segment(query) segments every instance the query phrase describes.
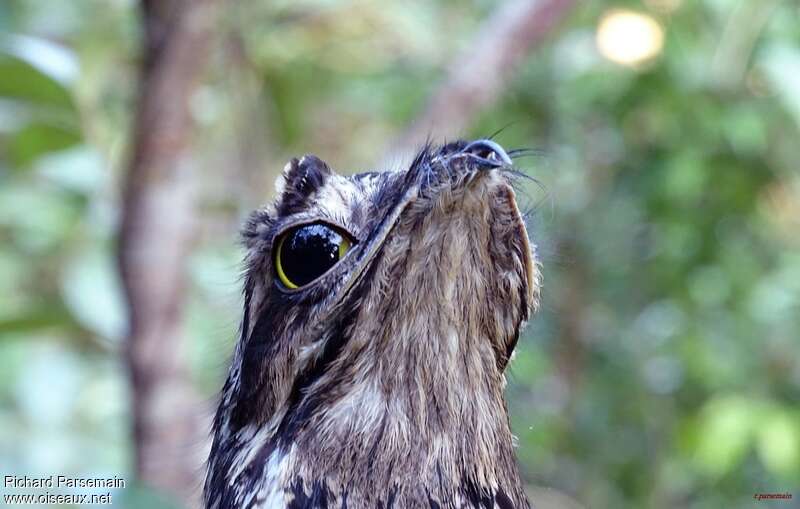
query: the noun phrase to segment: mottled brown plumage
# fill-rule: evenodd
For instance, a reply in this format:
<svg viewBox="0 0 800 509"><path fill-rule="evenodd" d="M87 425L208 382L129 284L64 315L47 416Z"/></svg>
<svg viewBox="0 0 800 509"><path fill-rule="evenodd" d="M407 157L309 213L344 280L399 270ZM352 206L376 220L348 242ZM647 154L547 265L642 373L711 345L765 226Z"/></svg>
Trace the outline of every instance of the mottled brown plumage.
<svg viewBox="0 0 800 509"><path fill-rule="evenodd" d="M313 155L289 162L281 178L275 203L252 214L243 232L246 250L245 307L241 334L216 417L205 492L208 509L264 507L329 508L401 508L529 508L517 468L503 393L506 367L523 324L538 302L540 272L511 188L511 161L501 147L485 139L424 148L407 170L339 176ZM276 275L276 247L287 230L312 223L325 223L353 239L353 247L325 273L301 288L290 289Z"/></svg>

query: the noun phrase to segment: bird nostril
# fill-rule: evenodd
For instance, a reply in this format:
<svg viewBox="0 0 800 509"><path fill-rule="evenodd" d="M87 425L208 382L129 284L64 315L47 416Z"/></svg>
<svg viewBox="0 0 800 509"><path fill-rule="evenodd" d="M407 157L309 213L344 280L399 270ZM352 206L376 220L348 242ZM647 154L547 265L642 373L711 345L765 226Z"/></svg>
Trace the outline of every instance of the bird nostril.
<svg viewBox="0 0 800 509"><path fill-rule="evenodd" d="M495 167L506 166L512 166L512 161L504 149L500 145L493 141L485 139L470 142L463 150L464 153L471 154Z"/></svg>

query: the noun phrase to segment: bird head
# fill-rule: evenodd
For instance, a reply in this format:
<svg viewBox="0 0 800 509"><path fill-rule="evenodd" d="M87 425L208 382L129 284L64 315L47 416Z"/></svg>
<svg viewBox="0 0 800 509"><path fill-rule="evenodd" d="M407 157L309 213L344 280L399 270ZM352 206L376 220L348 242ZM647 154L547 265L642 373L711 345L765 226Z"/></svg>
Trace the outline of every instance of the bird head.
<svg viewBox="0 0 800 509"><path fill-rule="evenodd" d="M477 140L425 146L406 169L341 176L315 155L290 160L278 180L276 201L252 214L244 227L245 264L244 313L240 338L217 417L217 448L229 441L269 443L267 449L240 453L251 465L260 453L262 462L275 447L307 454L309 462L297 461L298 469L315 478L328 477L349 461L354 472L379 433L387 438L384 453L406 455L409 448L420 451L420 457L449 456L455 461L444 474L482 484L493 484L500 475L491 466L465 467L473 458L490 464L500 455L505 469L514 461L503 396L504 374L523 325L537 305L540 286L539 267L512 189L516 174L507 151L491 140ZM472 426L477 436L465 441L453 436L458 426ZM408 460L408 469L418 469L425 462ZM405 459L393 462L395 475Z"/></svg>

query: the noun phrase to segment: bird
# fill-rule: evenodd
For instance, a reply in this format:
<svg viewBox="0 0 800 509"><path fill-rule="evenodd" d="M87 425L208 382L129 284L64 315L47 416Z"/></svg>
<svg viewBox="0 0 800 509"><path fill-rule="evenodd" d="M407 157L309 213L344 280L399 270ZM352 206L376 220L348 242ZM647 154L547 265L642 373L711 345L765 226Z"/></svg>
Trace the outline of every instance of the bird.
<svg viewBox="0 0 800 509"><path fill-rule="evenodd" d="M290 160L276 181L276 199L250 215L243 228L243 311L240 332L214 420L204 490L206 509L305 508L499 508L529 508L518 463L504 395L506 370L524 325L539 306L542 270L514 194L518 175L508 151L490 138L424 144L408 166L341 176L315 155Z"/></svg>

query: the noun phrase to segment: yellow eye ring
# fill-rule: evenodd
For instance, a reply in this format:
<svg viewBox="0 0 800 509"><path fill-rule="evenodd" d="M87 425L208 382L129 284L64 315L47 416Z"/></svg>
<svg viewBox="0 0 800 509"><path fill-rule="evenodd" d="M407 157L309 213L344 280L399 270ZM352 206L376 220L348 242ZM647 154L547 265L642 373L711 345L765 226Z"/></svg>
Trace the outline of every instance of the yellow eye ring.
<svg viewBox="0 0 800 509"><path fill-rule="evenodd" d="M352 241L349 235L338 228L322 223L312 223L296 227L280 235L275 251L274 264L277 278L284 287L290 290L298 289L309 284L326 273L344 257L346 253L352 246ZM289 244L285 241L290 238Z"/></svg>
<svg viewBox="0 0 800 509"><path fill-rule="evenodd" d="M347 237L343 236L342 237L342 241L339 246L338 248L339 260L341 260L349 249L353 246L352 245L350 241Z"/></svg>
<svg viewBox="0 0 800 509"><path fill-rule="evenodd" d="M290 289L295 289L300 287L293 283L288 277L285 273L281 261L281 254L283 245L287 235L283 235L280 239L277 248L277 254L275 257L276 269L279 279L286 287Z"/></svg>

